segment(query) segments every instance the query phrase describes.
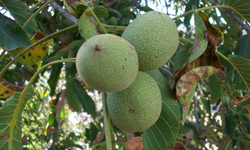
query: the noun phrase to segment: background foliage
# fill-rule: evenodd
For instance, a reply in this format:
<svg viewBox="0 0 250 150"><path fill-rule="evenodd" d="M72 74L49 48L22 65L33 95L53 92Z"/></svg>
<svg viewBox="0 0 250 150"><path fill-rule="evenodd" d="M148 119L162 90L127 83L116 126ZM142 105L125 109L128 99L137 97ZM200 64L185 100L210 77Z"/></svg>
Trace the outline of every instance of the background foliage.
<svg viewBox="0 0 250 150"><path fill-rule="evenodd" d="M93 90L82 82L77 75L74 59L79 48L84 41L94 35L104 33L100 21L107 31L112 34L121 35L126 26L139 15L152 10L166 12L175 22L179 30L180 43L175 55L163 66L157 70L148 73L155 79L160 87L163 97L163 110L159 120L151 127L142 133L126 133L112 125L112 130L115 136L116 149L122 149L128 148L134 150L143 145L145 150L160 149L229 149L246 149L250 147L250 101L249 97L250 77L250 2L246 0L231 1L227 0L156 0L93 0L90 11L90 1L84 3L72 0L39 0L0 0L0 38L0 134L0 149L58 149L106 149L103 124L103 113L100 92ZM42 60L31 65L26 65L22 62L18 61L18 57L29 56L29 52L23 55L16 53L17 48L25 49L30 48L35 50L30 50L32 56L39 55L44 46L49 53ZM34 42L29 42L38 33L43 33L48 36L38 38ZM15 62L5 70L4 69L11 61ZM51 44L46 43L50 38L54 39ZM95 15L90 15L92 9ZM178 89L183 89L184 93Z"/></svg>

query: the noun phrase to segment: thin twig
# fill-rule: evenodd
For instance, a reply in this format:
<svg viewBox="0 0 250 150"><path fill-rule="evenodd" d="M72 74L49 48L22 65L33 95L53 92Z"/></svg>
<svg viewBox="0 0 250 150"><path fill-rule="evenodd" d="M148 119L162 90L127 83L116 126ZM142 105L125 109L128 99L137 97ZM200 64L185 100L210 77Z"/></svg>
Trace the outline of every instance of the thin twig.
<svg viewBox="0 0 250 150"><path fill-rule="evenodd" d="M40 1L35 4L35 5L30 8L31 11L33 11L39 7L39 6L45 2L45 0L40 0Z"/></svg>
<svg viewBox="0 0 250 150"><path fill-rule="evenodd" d="M174 64L172 60L170 58L168 62L170 63L170 66L171 64L173 68L174 66Z"/></svg>
<svg viewBox="0 0 250 150"><path fill-rule="evenodd" d="M167 70L162 67L160 67L159 70L164 72L170 76L172 76L172 73L171 72Z"/></svg>
<svg viewBox="0 0 250 150"><path fill-rule="evenodd" d="M60 14L61 14L69 20L71 21L75 24L77 24L79 20L80 19L78 19L74 16L69 13L58 4L56 2L52 2L50 5L56 10L60 12Z"/></svg>
<svg viewBox="0 0 250 150"><path fill-rule="evenodd" d="M199 0L196 0L196 7L198 10L199 6Z"/></svg>
<svg viewBox="0 0 250 150"><path fill-rule="evenodd" d="M194 94L193 98L194 102L194 114L196 121L196 126L198 132L199 130L199 118L197 110L198 102L198 100L196 96Z"/></svg>
<svg viewBox="0 0 250 150"><path fill-rule="evenodd" d="M2 59L6 52L7 51L3 51L0 55L0 59Z"/></svg>
<svg viewBox="0 0 250 150"><path fill-rule="evenodd" d="M237 23L249 34L250 34L250 30L249 26L248 26L241 21L243 20L241 20L235 15L234 14L232 11L232 10L225 8L219 8L220 11L227 14L229 16ZM218 2L217 2L213 0L209 0L209 2L213 5L218 5Z"/></svg>
<svg viewBox="0 0 250 150"><path fill-rule="evenodd" d="M28 17L28 21L27 19L26 21L22 26L22 27L24 30L27 26L39 13L41 11L45 8L51 3L55 0L49 0L43 5L33 14L32 15L29 19Z"/></svg>

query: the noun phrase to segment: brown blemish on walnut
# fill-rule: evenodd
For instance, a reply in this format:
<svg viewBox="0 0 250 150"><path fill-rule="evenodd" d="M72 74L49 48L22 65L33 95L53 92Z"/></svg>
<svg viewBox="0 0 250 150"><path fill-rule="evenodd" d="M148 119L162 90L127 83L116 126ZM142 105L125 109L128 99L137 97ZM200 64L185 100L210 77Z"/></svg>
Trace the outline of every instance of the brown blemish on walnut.
<svg viewBox="0 0 250 150"><path fill-rule="evenodd" d="M133 114L134 112L134 108L130 108L130 113Z"/></svg>
<svg viewBox="0 0 250 150"><path fill-rule="evenodd" d="M103 49L98 45L96 43L95 48L96 51L101 51Z"/></svg>

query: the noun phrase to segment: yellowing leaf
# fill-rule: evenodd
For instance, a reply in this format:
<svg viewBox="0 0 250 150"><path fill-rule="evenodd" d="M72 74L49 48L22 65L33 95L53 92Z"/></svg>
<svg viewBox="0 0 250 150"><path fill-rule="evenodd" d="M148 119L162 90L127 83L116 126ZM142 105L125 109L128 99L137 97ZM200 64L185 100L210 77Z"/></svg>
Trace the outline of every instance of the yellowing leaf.
<svg viewBox="0 0 250 150"><path fill-rule="evenodd" d="M68 12L75 16L78 16L76 12L75 11L75 10L77 6L78 5L82 4L81 1L77 0L63 0L64 5Z"/></svg>
<svg viewBox="0 0 250 150"><path fill-rule="evenodd" d="M38 45L27 52L23 54L19 60L20 63L27 65L33 65L40 61L47 55L48 51L48 46L51 44L52 40L51 38L50 40L49 40ZM45 37L46 35L40 32L38 32L30 41L31 45L32 44ZM26 48L20 47L22 48L17 48L16 50L12 51L12 52L14 56L23 51Z"/></svg>
<svg viewBox="0 0 250 150"><path fill-rule="evenodd" d="M2 78L0 78L0 98L2 99L6 99L10 97L15 93L17 92L21 92L23 89L23 87L20 87L10 83L4 79Z"/></svg>
<svg viewBox="0 0 250 150"><path fill-rule="evenodd" d="M95 24L95 20L90 16L90 11L88 10L86 10L81 16L78 23L78 27L81 34L84 38L88 39L98 34L97 28Z"/></svg>

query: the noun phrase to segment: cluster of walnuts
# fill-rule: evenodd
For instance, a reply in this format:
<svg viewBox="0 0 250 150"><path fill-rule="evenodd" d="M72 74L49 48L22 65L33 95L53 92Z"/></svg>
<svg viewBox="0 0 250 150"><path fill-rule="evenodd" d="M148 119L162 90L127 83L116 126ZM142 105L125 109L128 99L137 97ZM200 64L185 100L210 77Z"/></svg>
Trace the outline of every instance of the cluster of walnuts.
<svg viewBox="0 0 250 150"><path fill-rule="evenodd" d="M124 31L122 37L109 34L96 35L86 41L79 49L76 59L76 64L77 70L81 78L86 84L94 89L105 92L108 92L107 97L107 101L108 111L112 121L117 127L126 132L135 132L144 131L155 123L158 119L160 115L162 107L162 101L161 92L156 81L146 72L157 69L169 60L174 54L178 46L179 40L177 28L175 24L170 17L163 13L155 11L151 11L144 14L135 19Z"/></svg>

